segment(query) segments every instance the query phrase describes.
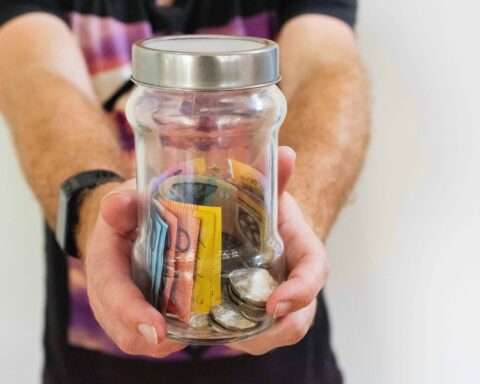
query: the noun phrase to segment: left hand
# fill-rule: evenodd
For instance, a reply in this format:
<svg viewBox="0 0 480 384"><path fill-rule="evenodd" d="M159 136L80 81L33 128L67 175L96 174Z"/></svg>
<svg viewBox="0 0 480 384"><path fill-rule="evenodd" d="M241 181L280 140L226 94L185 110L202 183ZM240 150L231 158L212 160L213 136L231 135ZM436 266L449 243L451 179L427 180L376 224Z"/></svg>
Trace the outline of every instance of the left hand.
<svg viewBox="0 0 480 384"><path fill-rule="evenodd" d="M278 347L296 344L304 337L312 324L316 313L316 298L319 292L326 282L329 271L329 265L324 246L304 218L293 197L284 191L293 171L295 155L292 150L281 146L279 154L279 194L279 220L278 227L280 235L284 241L288 276L287 280L279 285L272 294L267 303L267 313L277 319L276 323L264 333L247 340L233 343L228 346L253 355L262 355Z"/></svg>

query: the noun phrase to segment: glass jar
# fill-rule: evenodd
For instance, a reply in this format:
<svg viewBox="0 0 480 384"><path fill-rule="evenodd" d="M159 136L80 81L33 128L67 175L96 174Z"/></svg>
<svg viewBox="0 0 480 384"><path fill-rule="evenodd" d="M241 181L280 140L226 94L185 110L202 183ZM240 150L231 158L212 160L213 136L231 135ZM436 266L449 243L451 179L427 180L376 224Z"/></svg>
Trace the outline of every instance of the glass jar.
<svg viewBox="0 0 480 384"><path fill-rule="evenodd" d="M278 59L278 45L270 40L229 36L196 35L157 37L137 42L133 48L133 81L137 84L127 103L127 118L135 133L137 185L142 201L139 217L139 232L134 248L132 262L134 280L150 303L165 315L168 335L171 339L192 344L212 344L229 342L250 337L267 329L274 322L265 309L269 294L286 278L282 242L277 232L277 162L278 130L286 114L286 102L276 84L279 80Z"/></svg>

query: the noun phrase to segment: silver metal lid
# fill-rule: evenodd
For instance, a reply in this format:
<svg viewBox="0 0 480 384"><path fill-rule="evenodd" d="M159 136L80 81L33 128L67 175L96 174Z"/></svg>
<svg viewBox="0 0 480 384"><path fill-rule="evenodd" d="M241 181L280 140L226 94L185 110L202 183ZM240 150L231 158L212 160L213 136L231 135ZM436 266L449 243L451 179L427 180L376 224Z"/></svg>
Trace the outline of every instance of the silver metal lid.
<svg viewBox="0 0 480 384"><path fill-rule="evenodd" d="M279 70L278 45L273 41L266 39L238 36L210 35L179 35L157 37L141 40L133 45L132 54L132 61L133 67L132 80L137 83L152 87L186 90L220 90L249 88L263 86L276 83L280 80Z"/></svg>

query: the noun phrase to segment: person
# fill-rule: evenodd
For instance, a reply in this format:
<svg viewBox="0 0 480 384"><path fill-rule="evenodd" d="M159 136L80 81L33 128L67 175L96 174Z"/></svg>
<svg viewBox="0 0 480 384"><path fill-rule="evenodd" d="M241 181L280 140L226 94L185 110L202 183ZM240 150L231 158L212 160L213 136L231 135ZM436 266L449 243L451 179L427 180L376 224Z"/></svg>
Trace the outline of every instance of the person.
<svg viewBox="0 0 480 384"><path fill-rule="evenodd" d="M47 280L44 383L208 383L341 383L342 379L329 343L329 327L324 301L320 293L328 274L328 263L323 245L339 211L346 200L362 165L368 140L369 110L368 84L353 32L357 5L355 0L240 0L74 1L64 0L12 1L0 0L0 107L7 119L23 170L42 208L46 222ZM80 259L65 255L55 237L61 183L87 170L110 170L125 180L134 178L133 135L124 115L125 100L132 86L130 79L130 48L134 41L157 34L174 34L211 33L246 35L276 39L280 47L282 80L280 86L289 104L289 112L280 134L281 147L279 159L280 174L279 231L286 245L288 280L277 288L268 301L267 312L279 320L270 330L251 339L224 346L202 347L188 346L166 339L165 320L143 297L131 280L129 260L136 227L136 201L133 181L110 180L84 190L76 206L75 242ZM296 171L290 182L295 162Z"/></svg>

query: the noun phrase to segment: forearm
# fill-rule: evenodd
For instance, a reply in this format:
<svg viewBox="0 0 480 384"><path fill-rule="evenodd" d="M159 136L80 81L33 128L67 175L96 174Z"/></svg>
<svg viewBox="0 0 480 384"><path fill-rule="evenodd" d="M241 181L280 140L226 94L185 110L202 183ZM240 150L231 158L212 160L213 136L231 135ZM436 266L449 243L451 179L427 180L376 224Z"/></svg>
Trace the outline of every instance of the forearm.
<svg viewBox="0 0 480 384"><path fill-rule="evenodd" d="M0 106L8 121L20 161L26 177L41 205L48 224L55 229L58 196L60 185L67 178L82 171L93 169L108 169L124 175L126 171L123 164L120 146L109 121L95 97L92 90L83 58L67 27L61 21L49 16L39 14L22 17L9 23L0 30L0 52L9 52L0 59Z"/></svg>
<svg viewBox="0 0 480 384"><path fill-rule="evenodd" d="M287 68L288 80L285 91L289 104L289 110L286 121L280 132L280 143L293 147L297 151L296 172L289 189L299 202L305 215L309 218L319 236L325 240L340 210L347 199L362 166L369 137L369 105L368 82L359 56L355 49L347 47L327 47L334 52L325 52L326 58L312 61L306 65L303 71L299 68L294 72L288 72L291 68Z"/></svg>

